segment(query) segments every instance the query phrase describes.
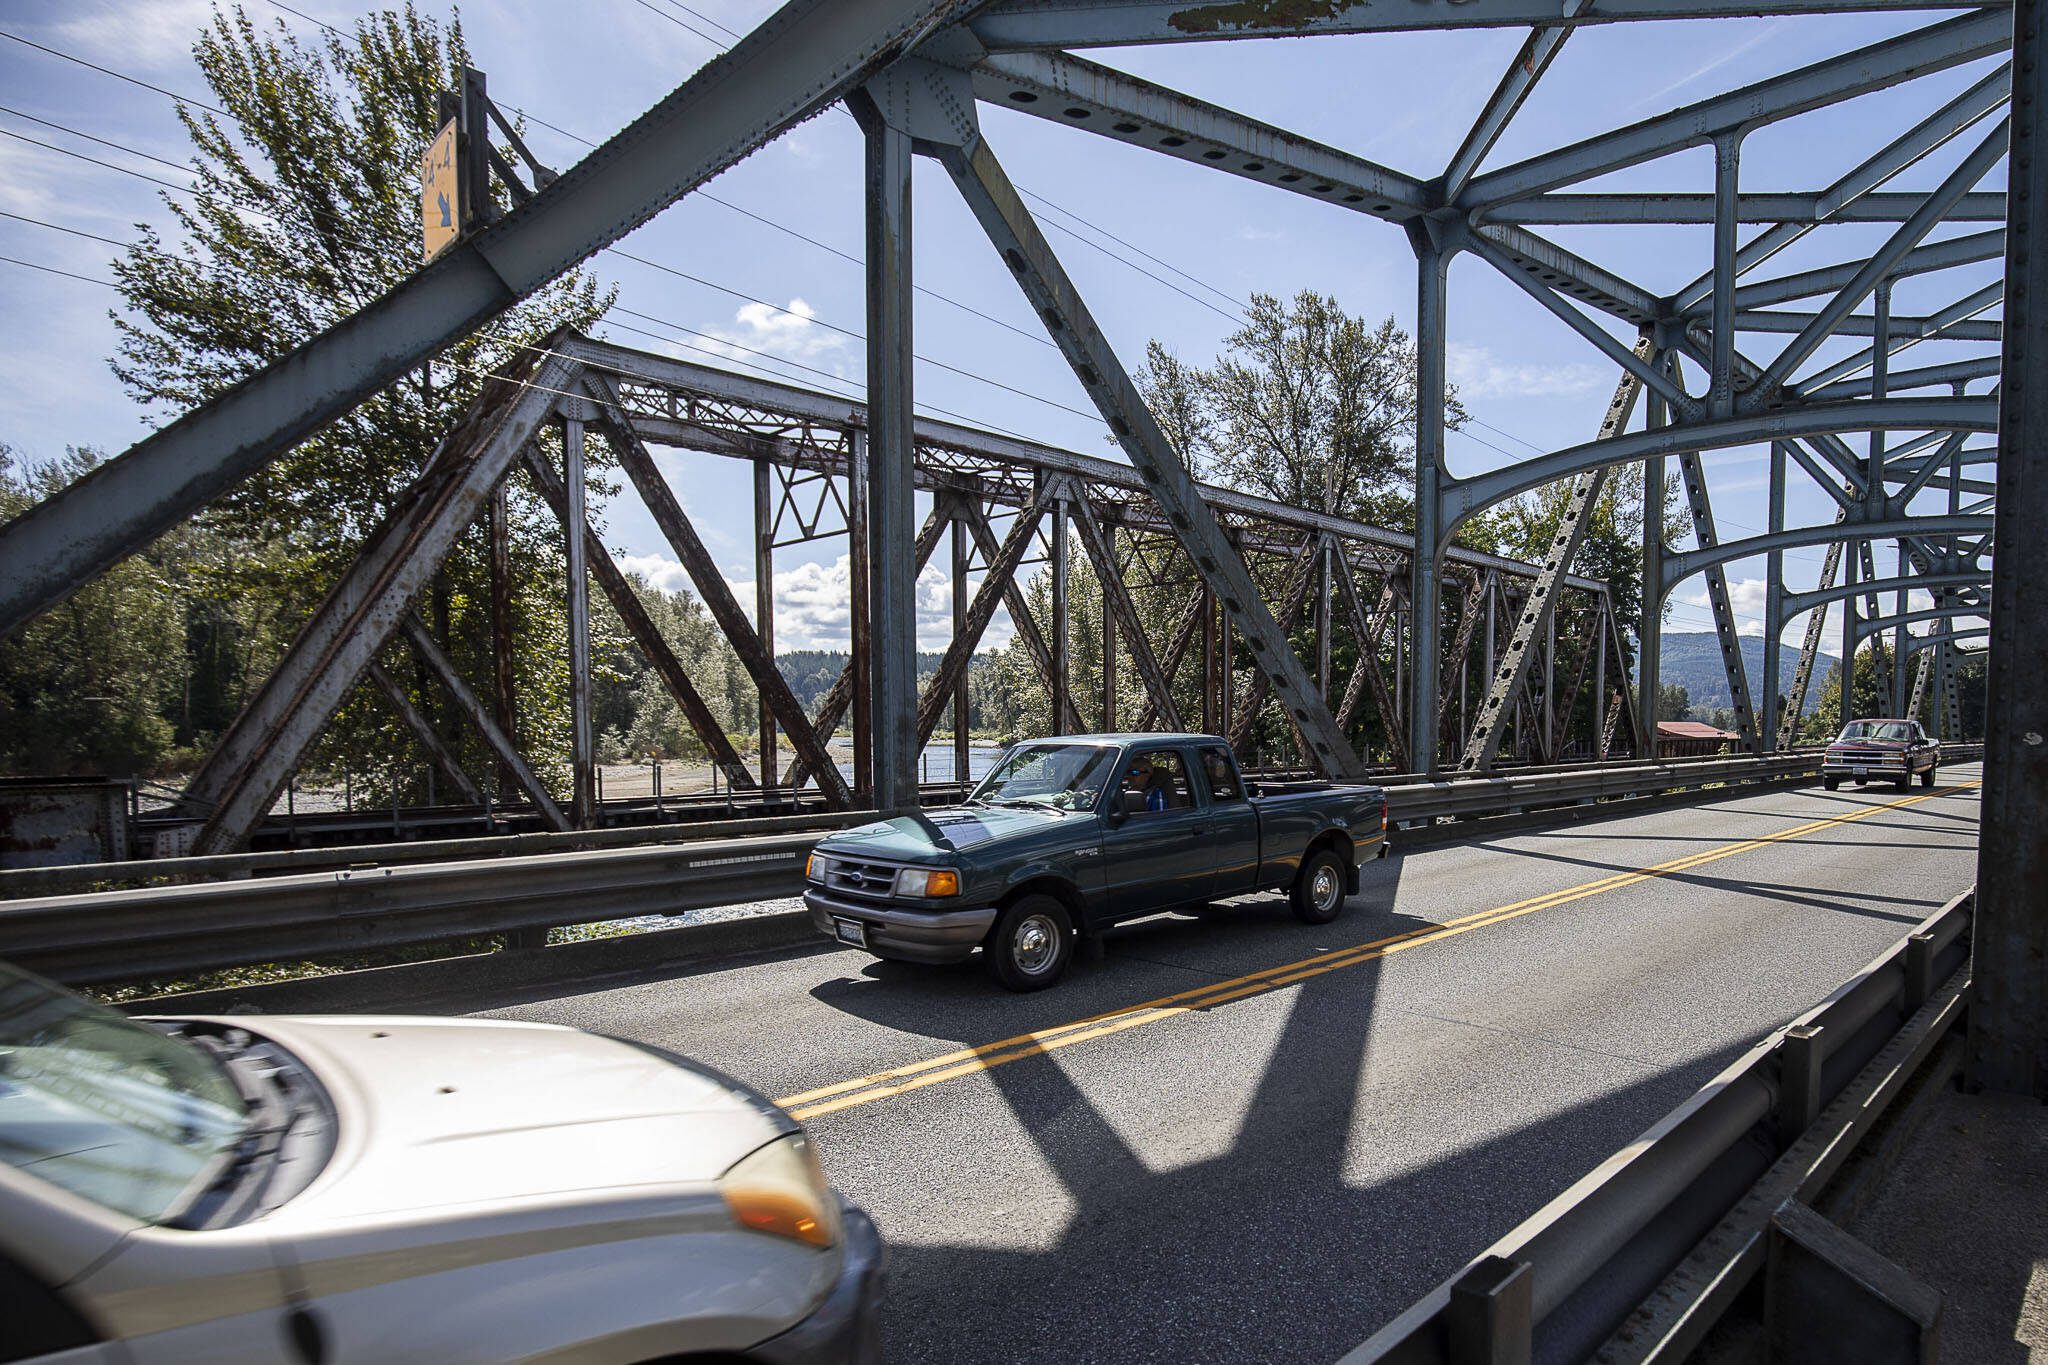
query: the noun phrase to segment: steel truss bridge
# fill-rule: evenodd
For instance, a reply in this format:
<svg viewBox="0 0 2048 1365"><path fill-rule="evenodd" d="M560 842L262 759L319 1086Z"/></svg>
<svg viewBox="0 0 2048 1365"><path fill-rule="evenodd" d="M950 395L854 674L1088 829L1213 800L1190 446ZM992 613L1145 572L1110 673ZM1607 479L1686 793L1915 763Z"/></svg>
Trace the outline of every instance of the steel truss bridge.
<svg viewBox="0 0 2048 1365"><path fill-rule="evenodd" d="M1776 685L1780 628L1807 612L1811 629L1786 714L1797 715L1827 609L1843 603L1850 642L1893 636L1892 706L1946 694L1957 642L1988 636L1991 649L1973 1067L1984 1084L2048 1092L2042 1021L2048 795L2048 622L2020 588L2048 514L2036 410L2048 354L2033 285L2044 281L2038 0L1929 7L1892 0L1428 0L1397 4L1167 3L1145 0L793 0L619 134L363 310L0 529L0 630L12 630L268 465L286 449L801 121L843 100L865 130L868 389L864 408L560 336L493 383L207 763L193 790L211 849L232 848L272 801L312 732L402 635L516 773L525 767L490 699L458 674L410 608L452 536L482 516L516 466L556 502L567 526L576 673L586 677L585 575L597 579L716 753L721 740L587 530L580 447L593 427L619 458L756 679L797 766L753 781L813 780L827 801L899 809L915 799L915 754L956 698L967 655L1031 556L1064 571L1064 538L1078 534L1150 704L1133 722L1242 724L1270 696L1315 767L1344 778L1370 769L1347 728L1366 707L1395 766L1488 770L1511 727L1539 754L1583 703L1602 748L1620 676L1571 681L1611 660L1607 628L1578 661L1543 658L1560 613L1600 594L1566 574L1607 479L1640 478L1651 495L1635 744L1654 720L1662 607L1683 584L1704 582L1747 747L1783 744ZM996 105L1306 197L1399 229L1417 272L1417 533L1411 540L1202 490L1173 449L982 131L979 106ZM1506 26L1529 33L1447 166L1406 173L1087 60L1091 47L1348 34ZM914 418L911 178L921 156L949 179L1122 448L1127 468ZM1738 16L1923 10L1927 21L1882 41L1504 165L1495 146L1563 48L1584 25ZM773 677L772 644L719 582L643 447L669 442L754 459L766 542L835 525L864 550L862 659L814 718ZM1466 257L1512 281L1618 373L1614 397L1583 443L1463 477L1444 462L1447 314L1452 262ZM1546 227L1710 225L1712 248L1682 288L1662 294L1544 235ZM1745 185L1741 153L1750 134L1902 88L1862 125L1877 145L1831 157L1832 138L1810 139L1811 178L1790 192ZM1565 522L1533 576L1449 549L1460 526L1487 506L1569 479ZM914 581L945 537L956 582L983 573L934 686L917 692ZM1771 524L1756 535L1722 536L1710 476L1730 451L1769 447ZM1304 611L1394 656L1393 676L1340 680L1288 642ZM1760 556L1768 566L1763 678L1746 677L1725 570ZM1590 181L1711 147L1711 181L1682 194L1586 189ZM1190 715L1171 683L1213 639L1250 663L1251 696L1226 695L1212 664ZM1068 715L1093 722L1093 700L1067 695L1060 636L1011 609ZM1880 244L1786 270L1794 245L1845 223L1880 224ZM1194 604L1170 640L1148 639L1128 609L1133 594L1169 587ZM1511 622L1468 706L1475 620L1506 602ZM821 749L840 708L863 732L851 788ZM1660 495L1671 472L1682 484L1693 547L1668 549ZM1813 591L1786 591L1782 555L1824 545L1828 564ZM1827 522L1791 524L1786 492L1809 478L1836 510ZM589 809L584 762L567 810L526 770L520 784L563 825ZM561 468L534 456L536 433L559 422L567 455ZM822 488L835 503L824 523L782 515ZM1941 288L2000 258L2001 281ZM940 498L921 531L913 499L921 486ZM1893 292L1939 304L1895 310ZM574 745L589 754L587 704Z"/></svg>

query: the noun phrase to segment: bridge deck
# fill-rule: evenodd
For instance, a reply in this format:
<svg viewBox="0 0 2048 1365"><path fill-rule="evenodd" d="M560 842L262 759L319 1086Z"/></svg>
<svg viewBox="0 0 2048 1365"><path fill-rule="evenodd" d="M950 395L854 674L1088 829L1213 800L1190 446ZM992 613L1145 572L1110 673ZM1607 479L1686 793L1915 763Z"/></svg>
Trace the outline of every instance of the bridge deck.
<svg viewBox="0 0 2048 1365"><path fill-rule="evenodd" d="M942 970L890 964L826 945L667 979L628 979L547 999L458 999L443 1006L601 1029L684 1051L748 1081L808 1119L833 1179L877 1218L891 1244L890 1360L1327 1360L1342 1352L1668 1110L1755 1040L1811 1004L1972 880L1977 832L1976 767L1947 770L1937 790L1781 791L1573 827L1416 851L1370 866L1346 916L1328 929L1302 927L1271 897L1126 927L1054 992L1021 998L996 990L974 965Z"/></svg>

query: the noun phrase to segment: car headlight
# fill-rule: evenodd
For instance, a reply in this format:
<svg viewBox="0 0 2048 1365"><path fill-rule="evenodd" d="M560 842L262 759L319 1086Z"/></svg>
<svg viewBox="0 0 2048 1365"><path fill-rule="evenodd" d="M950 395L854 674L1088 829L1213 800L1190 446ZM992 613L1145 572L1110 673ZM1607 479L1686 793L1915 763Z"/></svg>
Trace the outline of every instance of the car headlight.
<svg viewBox="0 0 2048 1365"><path fill-rule="evenodd" d="M808 856L805 873L806 880L823 883L831 865L831 859L814 851Z"/></svg>
<svg viewBox="0 0 2048 1365"><path fill-rule="evenodd" d="M894 894L898 896L931 897L957 896L960 892L959 872L952 869L906 869L898 872L894 886Z"/></svg>
<svg viewBox="0 0 2048 1365"><path fill-rule="evenodd" d="M786 1237L820 1249L835 1246L840 1234L839 1208L807 1136L800 1132L775 1140L739 1161L718 1180L720 1192L738 1224L745 1229Z"/></svg>

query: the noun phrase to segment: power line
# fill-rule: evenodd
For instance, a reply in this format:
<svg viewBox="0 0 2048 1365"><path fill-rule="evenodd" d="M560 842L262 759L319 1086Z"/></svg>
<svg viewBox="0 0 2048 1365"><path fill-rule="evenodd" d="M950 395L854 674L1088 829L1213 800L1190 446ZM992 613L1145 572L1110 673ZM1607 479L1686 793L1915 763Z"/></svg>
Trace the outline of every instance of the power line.
<svg viewBox="0 0 2048 1365"><path fill-rule="evenodd" d="M2 262L105 287L118 290L119 286L111 282L7 256L0 255L0 262Z"/></svg>
<svg viewBox="0 0 2048 1365"><path fill-rule="evenodd" d="M1 210L0 216L118 247L129 248L131 244L120 240L102 236L79 229Z"/></svg>
<svg viewBox="0 0 2048 1365"><path fill-rule="evenodd" d="M233 117L217 106L179 94L76 56L42 44L5 30L0 30L0 36L76 64L168 97L176 101L204 109L224 117Z"/></svg>

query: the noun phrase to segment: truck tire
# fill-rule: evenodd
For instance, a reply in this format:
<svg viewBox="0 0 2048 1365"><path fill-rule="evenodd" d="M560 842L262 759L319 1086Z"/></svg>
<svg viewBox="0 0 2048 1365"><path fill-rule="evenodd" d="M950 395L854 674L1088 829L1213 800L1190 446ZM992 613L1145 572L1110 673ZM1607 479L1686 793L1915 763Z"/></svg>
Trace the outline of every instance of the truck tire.
<svg viewBox="0 0 2048 1365"><path fill-rule="evenodd" d="M1935 785L1937 778L1937 766L1930 766L1921 776L1921 785L1925 788L1931 788Z"/></svg>
<svg viewBox="0 0 2048 1365"><path fill-rule="evenodd" d="M1343 860L1330 848L1322 848L1306 858L1297 876L1291 895L1291 907L1296 917L1304 923L1318 925L1330 923L1341 913L1345 902L1346 867Z"/></svg>
<svg viewBox="0 0 2048 1365"><path fill-rule="evenodd" d="M1840 783L1840 779L1836 777L1823 777L1823 783L1824 789L1830 792L1838 790Z"/></svg>
<svg viewBox="0 0 2048 1365"><path fill-rule="evenodd" d="M999 983L1010 991L1027 992L1049 988L1061 978L1073 956L1075 935L1066 906L1052 895L1025 895L1002 911L983 946L989 968Z"/></svg>

